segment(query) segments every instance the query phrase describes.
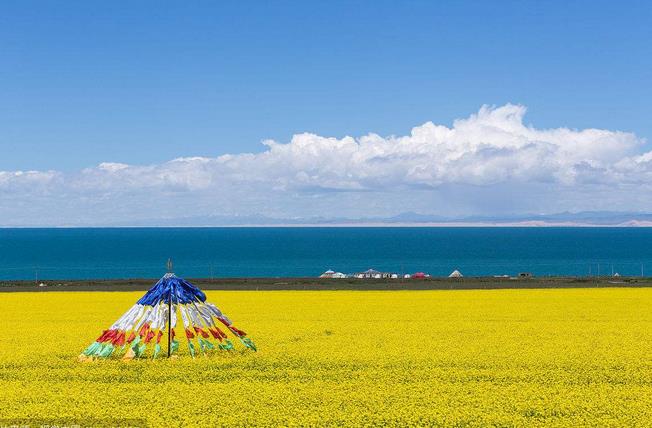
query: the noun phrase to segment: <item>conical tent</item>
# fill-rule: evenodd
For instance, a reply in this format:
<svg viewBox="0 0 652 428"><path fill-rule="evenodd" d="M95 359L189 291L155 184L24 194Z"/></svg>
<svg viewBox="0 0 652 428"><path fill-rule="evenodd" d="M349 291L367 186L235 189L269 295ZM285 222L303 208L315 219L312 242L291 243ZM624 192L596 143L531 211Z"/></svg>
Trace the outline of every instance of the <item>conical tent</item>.
<svg viewBox="0 0 652 428"><path fill-rule="evenodd" d="M463 276L460 271L456 269L447 277L452 278L462 278Z"/></svg>
<svg viewBox="0 0 652 428"><path fill-rule="evenodd" d="M108 329L103 332L80 356L80 360L120 356L124 359L143 358L157 358L161 355L162 346L168 356L176 353L180 345L174 335L177 322L177 311L180 312L190 355L194 357L199 352L204 353L214 350L232 351L236 348L224 330L228 330L246 349L256 350L255 345L245 332L236 328L228 317L221 312L215 305L206 301L206 295L196 286L172 273L168 273L161 278L146 294Z"/></svg>

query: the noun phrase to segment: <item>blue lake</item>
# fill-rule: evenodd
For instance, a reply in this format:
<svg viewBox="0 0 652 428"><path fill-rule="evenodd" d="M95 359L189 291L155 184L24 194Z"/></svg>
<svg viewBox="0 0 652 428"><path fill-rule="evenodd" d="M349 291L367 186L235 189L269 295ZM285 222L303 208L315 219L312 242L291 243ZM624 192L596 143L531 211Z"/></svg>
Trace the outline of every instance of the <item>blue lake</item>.
<svg viewBox="0 0 652 428"><path fill-rule="evenodd" d="M351 273L372 268L400 273L423 271L435 276L445 276L457 268L466 276L510 274L526 271L539 275L606 275L616 271L622 275L639 276L647 270L652 276L652 228L354 228L113 228L81 229L0 229L0 279L69 279L92 278L156 278L164 274L166 259L172 257L177 274L189 277L285 277L316 276L328 269Z"/></svg>

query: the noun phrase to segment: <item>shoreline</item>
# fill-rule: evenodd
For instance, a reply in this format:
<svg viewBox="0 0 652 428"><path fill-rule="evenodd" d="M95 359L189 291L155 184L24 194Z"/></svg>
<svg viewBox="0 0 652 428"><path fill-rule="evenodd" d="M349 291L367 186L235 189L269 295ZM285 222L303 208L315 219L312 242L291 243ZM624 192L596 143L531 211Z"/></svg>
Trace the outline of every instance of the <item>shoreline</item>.
<svg viewBox="0 0 652 428"><path fill-rule="evenodd" d="M341 279L319 278L295 278L186 278L203 290L266 291L297 290L386 290L390 291L409 290L456 290L531 289L592 288L643 288L652 287L652 278L644 277L538 277L523 279L484 277L408 279L363 279L351 278ZM144 279L60 280L40 280L47 286L41 286L32 280L12 280L0 281L0 292L101 291L147 291L157 282L158 278Z"/></svg>
<svg viewBox="0 0 652 428"><path fill-rule="evenodd" d="M260 223L224 224L203 224L199 223L194 225L175 224L146 226L146 225L24 225L0 225L0 230L21 229L185 229L207 229L214 228L218 229L243 228L652 228L652 221L631 219L623 222L613 223L596 223L573 221L547 221L535 220L513 221L475 221L407 222L365 222L357 223L353 222L315 223L272 223L268 224Z"/></svg>

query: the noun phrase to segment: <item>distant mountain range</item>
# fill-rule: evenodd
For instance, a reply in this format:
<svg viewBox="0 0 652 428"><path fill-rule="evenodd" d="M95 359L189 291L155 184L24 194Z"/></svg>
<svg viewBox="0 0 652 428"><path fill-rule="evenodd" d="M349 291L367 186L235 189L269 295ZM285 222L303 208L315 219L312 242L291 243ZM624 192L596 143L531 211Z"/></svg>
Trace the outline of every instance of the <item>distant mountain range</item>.
<svg viewBox="0 0 652 428"><path fill-rule="evenodd" d="M276 218L259 215L233 216L216 215L212 216L197 216L161 219L148 219L136 221L114 223L102 226L159 227L173 226L182 227L240 226L396 226L494 226L498 227L515 226L541 227L552 226L608 226L631 227L652 227L652 213L617 212L603 211L587 211L578 213L567 212L548 214L486 216L448 217L408 212L389 217L367 217L357 218L335 217Z"/></svg>

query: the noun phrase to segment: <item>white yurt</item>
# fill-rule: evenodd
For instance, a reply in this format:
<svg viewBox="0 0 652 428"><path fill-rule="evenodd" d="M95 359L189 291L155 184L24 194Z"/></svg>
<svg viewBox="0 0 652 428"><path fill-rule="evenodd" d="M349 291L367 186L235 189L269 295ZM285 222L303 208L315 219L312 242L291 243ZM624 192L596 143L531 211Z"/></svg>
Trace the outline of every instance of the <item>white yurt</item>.
<svg viewBox="0 0 652 428"><path fill-rule="evenodd" d="M451 278L461 278L463 277L462 273L458 270L457 269L452 272L451 273L448 277Z"/></svg>
<svg viewBox="0 0 652 428"><path fill-rule="evenodd" d="M320 278L332 278L335 273L335 271L329 269L320 275Z"/></svg>

